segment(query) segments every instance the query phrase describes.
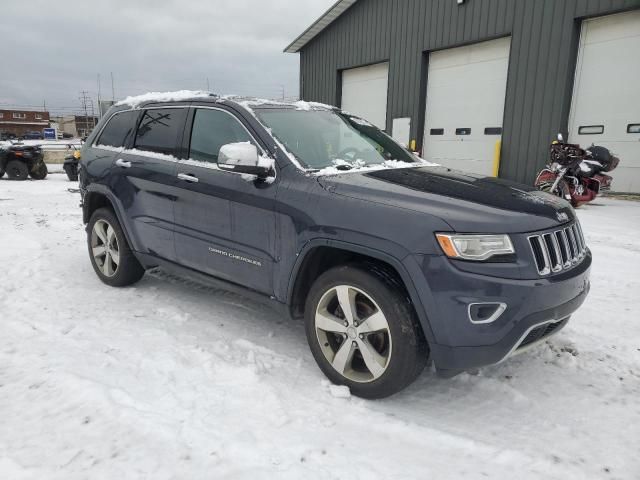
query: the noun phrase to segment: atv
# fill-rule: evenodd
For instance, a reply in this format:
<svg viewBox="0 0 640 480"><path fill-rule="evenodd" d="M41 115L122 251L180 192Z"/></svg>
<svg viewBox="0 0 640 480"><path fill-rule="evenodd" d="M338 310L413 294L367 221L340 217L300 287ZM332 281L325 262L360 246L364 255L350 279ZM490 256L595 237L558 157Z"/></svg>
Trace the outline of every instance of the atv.
<svg viewBox="0 0 640 480"><path fill-rule="evenodd" d="M72 181L77 182L78 180L79 162L81 157L80 152L76 145L68 144L67 147L70 152L66 155L64 159L63 168L69 180Z"/></svg>
<svg viewBox="0 0 640 480"><path fill-rule="evenodd" d="M45 179L48 173L47 167L45 163L41 147L38 145L34 146L28 145L12 144L7 146L0 146L0 178L6 173L10 180L26 180L28 176L35 180L41 180Z"/></svg>

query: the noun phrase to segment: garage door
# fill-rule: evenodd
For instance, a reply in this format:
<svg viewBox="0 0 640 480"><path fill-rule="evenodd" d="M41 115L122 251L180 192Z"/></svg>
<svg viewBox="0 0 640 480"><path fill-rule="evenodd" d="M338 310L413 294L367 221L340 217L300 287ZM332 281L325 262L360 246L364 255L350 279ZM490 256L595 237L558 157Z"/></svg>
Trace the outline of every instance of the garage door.
<svg viewBox="0 0 640 480"><path fill-rule="evenodd" d="M368 66L344 70L342 74L342 91L341 108L346 111L365 119L382 129L386 128L387 97L388 83L388 62Z"/></svg>
<svg viewBox="0 0 640 480"><path fill-rule="evenodd" d="M583 21L569 126L569 140L587 147L593 143L607 147L621 159L620 166L611 174L614 178L612 190L623 192L640 192L640 11L636 11Z"/></svg>
<svg viewBox="0 0 640 480"><path fill-rule="evenodd" d="M429 56L423 156L427 159L449 167L490 176L493 170L493 160L496 144L501 138L510 45L510 38L503 38L461 47L433 52Z"/></svg>

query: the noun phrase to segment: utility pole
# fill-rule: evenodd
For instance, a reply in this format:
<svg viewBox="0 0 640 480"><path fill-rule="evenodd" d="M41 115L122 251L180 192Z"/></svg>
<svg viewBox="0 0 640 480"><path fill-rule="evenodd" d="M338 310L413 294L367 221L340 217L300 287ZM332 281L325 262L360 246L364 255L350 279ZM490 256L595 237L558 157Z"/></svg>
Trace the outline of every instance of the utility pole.
<svg viewBox="0 0 640 480"><path fill-rule="evenodd" d="M211 91L210 86L209 79L207 76L206 81L207 87L207 91L209 92Z"/></svg>
<svg viewBox="0 0 640 480"><path fill-rule="evenodd" d="M80 95L79 99L81 102L82 108L84 112L84 127L83 136L86 136L88 128L89 123L88 120L88 106L87 104L89 100L88 91L81 91L81 97Z"/></svg>
<svg viewBox="0 0 640 480"><path fill-rule="evenodd" d="M94 102L91 100L90 99L91 105L91 115L92 131L95 127L96 123L96 119L94 107Z"/></svg>
<svg viewBox="0 0 640 480"><path fill-rule="evenodd" d="M98 72L97 76L97 80L98 94L97 98L98 106L98 110L100 117L102 117L101 100L101 88L100 75Z"/></svg>
<svg viewBox="0 0 640 480"><path fill-rule="evenodd" d="M114 81L113 74L114 73L110 72L111 80L112 97L112 101L115 102L115 94Z"/></svg>
<svg viewBox="0 0 640 480"><path fill-rule="evenodd" d="M281 98L284 103L285 97L285 87L284 85L280 85L281 93Z"/></svg>

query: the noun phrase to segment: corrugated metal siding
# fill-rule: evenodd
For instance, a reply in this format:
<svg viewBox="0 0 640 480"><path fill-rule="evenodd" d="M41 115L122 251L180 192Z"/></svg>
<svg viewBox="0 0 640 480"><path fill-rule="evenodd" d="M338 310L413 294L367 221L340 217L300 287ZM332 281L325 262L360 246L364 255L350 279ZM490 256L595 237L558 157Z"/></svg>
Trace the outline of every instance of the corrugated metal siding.
<svg viewBox="0 0 640 480"><path fill-rule="evenodd" d="M570 106L581 18L602 15L640 7L640 0L467 0L461 7L453 0L360 0L300 51L301 93L303 99L338 104L340 94L340 70L385 61L390 62L387 125L390 130L393 117L412 117L412 137L422 143L428 52L508 35L512 37L504 116L501 176L530 183L547 157L548 144L558 131L566 131Z"/></svg>

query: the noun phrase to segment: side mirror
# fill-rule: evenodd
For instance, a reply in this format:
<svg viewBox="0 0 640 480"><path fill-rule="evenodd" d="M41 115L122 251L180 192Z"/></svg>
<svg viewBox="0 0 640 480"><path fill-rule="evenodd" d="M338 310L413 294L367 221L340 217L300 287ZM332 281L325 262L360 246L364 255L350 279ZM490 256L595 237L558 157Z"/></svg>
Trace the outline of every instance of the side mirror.
<svg viewBox="0 0 640 480"><path fill-rule="evenodd" d="M563 143L564 141L563 136L560 132L559 134L558 132L557 139L560 143Z"/></svg>
<svg viewBox="0 0 640 480"><path fill-rule="evenodd" d="M260 165L258 151L256 146L246 142L244 143L231 143L222 146L219 151L217 163L218 167L222 170L245 174L254 175L260 178L265 178L269 175L270 167Z"/></svg>

